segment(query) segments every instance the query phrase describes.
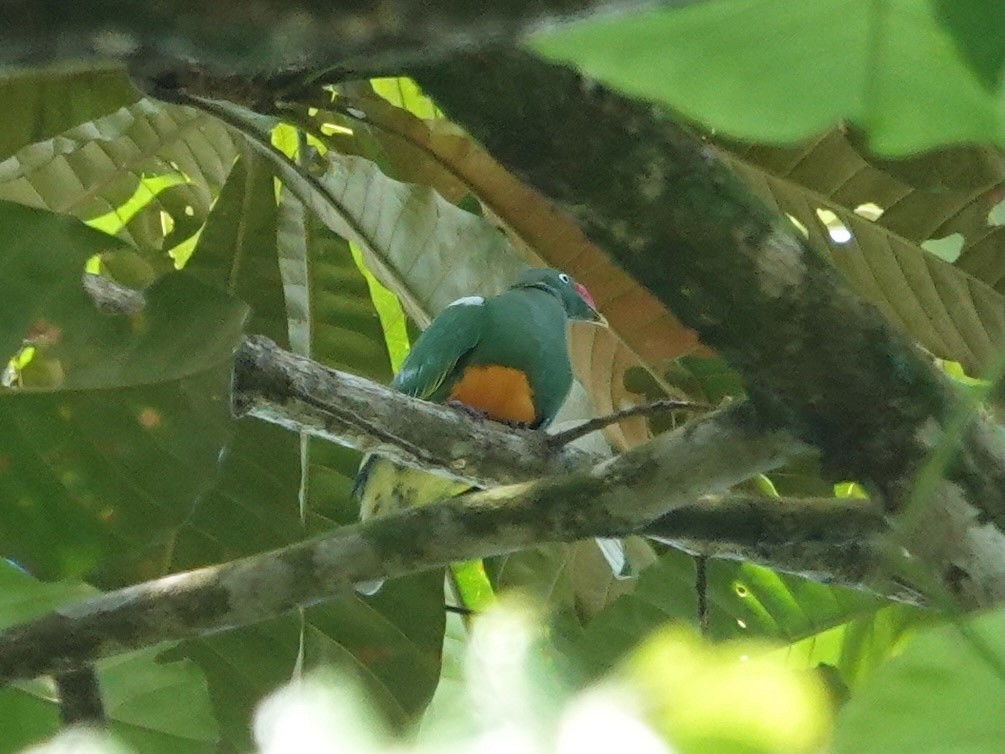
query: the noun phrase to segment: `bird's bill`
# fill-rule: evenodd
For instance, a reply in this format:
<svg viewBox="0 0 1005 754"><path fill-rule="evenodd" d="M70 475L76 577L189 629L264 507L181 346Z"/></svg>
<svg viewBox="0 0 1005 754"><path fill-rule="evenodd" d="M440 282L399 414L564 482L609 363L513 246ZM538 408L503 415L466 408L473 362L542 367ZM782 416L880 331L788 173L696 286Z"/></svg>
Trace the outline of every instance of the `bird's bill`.
<svg viewBox="0 0 1005 754"><path fill-rule="evenodd" d="M598 310L595 301L585 286L578 282L574 282L573 286L576 292L590 308L594 315L594 321L606 326L609 324L606 319Z"/></svg>

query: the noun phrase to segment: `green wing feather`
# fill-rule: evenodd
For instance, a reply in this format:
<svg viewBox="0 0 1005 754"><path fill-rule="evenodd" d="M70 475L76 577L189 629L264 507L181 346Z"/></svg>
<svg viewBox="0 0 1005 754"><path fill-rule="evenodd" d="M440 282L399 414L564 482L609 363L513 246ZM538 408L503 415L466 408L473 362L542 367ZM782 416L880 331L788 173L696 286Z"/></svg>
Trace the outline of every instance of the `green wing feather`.
<svg viewBox="0 0 1005 754"><path fill-rule="evenodd" d="M417 339L391 384L393 388L411 396L426 400L445 400L456 376L457 366L478 344L484 332L485 314L483 305L456 304L445 309ZM397 469L397 476L389 470L396 468L387 461L380 462L377 456L367 455L362 462L353 486L353 496L361 501L362 518L366 519L378 509L389 507L383 497L394 496L393 507L398 507L401 498L418 497L418 492L410 487L417 484L411 477L437 479L423 472ZM448 484L456 486L456 482L445 480Z"/></svg>
<svg viewBox="0 0 1005 754"><path fill-rule="evenodd" d="M396 389L414 397L430 400L444 400L449 392L458 365L478 344L484 333L485 321L485 306L456 304L444 310L418 338L391 384Z"/></svg>

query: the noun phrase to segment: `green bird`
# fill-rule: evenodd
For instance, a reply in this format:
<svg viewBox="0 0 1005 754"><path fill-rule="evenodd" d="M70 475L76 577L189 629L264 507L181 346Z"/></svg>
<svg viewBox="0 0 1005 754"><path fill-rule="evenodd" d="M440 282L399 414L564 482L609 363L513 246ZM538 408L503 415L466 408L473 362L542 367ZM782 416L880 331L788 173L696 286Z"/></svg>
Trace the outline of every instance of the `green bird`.
<svg viewBox="0 0 1005 754"><path fill-rule="evenodd" d="M522 273L508 290L494 297L470 296L458 299L441 312L417 340L391 384L393 388L414 397L436 402L457 403L492 420L544 430L552 422L569 393L573 378L567 347L566 327L568 320L603 321L588 290L565 273L551 269L529 269ZM353 491L360 504L360 520L459 494L471 486L419 470L400 467L383 458L367 456L359 469ZM362 584L357 590L368 591Z"/></svg>

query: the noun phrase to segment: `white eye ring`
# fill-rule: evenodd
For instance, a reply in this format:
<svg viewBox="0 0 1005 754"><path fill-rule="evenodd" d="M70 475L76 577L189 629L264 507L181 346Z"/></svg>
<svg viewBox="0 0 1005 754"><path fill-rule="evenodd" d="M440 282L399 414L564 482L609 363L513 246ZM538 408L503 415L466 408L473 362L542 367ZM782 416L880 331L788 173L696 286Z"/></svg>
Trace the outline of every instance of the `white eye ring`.
<svg viewBox="0 0 1005 754"><path fill-rule="evenodd" d="M564 273L560 273L558 277L563 283L567 284L571 284L571 279L569 275Z"/></svg>

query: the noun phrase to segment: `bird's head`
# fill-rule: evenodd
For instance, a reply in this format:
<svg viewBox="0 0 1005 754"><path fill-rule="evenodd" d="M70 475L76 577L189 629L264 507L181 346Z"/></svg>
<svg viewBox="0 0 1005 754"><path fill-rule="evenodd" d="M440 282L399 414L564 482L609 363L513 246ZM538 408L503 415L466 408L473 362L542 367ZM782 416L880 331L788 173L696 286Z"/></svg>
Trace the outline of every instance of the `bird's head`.
<svg viewBox="0 0 1005 754"><path fill-rule="evenodd" d="M557 295L563 306L569 319L602 322L606 321L598 312L594 300L586 287L572 279L569 275L558 270L543 268L532 268L521 273L512 287L517 288L543 288Z"/></svg>

